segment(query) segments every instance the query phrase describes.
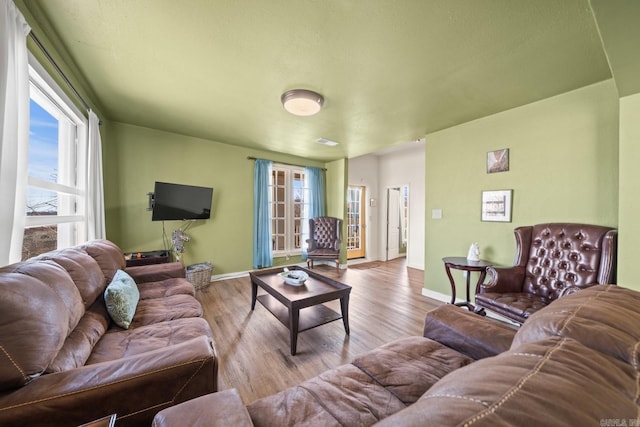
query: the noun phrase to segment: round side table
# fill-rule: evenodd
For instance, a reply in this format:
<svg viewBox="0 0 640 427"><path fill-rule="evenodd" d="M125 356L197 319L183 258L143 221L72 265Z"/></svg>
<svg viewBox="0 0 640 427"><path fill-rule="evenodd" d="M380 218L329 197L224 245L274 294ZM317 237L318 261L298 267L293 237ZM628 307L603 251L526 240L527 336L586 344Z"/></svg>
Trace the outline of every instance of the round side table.
<svg viewBox="0 0 640 427"><path fill-rule="evenodd" d="M464 257L444 257L443 260L446 272L450 282L452 293L452 297L451 304L467 307L470 311L474 311L475 307L471 304L470 297L470 276L469 272L478 272L480 273L478 281L476 285L476 292L480 285L483 283L486 276L486 268L492 265L490 262L483 260L475 261L471 261ZM464 302L455 303L456 295L456 286L455 281L451 273L451 269L466 271L466 301Z"/></svg>

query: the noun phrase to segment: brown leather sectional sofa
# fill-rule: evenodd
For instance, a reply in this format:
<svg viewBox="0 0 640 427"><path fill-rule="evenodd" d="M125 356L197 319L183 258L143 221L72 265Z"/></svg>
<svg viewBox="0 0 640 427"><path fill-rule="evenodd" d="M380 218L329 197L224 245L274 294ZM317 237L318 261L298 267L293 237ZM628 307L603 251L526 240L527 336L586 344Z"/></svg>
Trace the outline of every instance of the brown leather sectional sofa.
<svg viewBox="0 0 640 427"><path fill-rule="evenodd" d="M115 244L105 240L98 240L77 247L51 252L29 260L0 268L0 426L79 425L115 413L118 426L149 425L158 410L217 390L217 360L210 328L202 316L202 308L194 296L194 288L185 278L184 268L178 263L163 264L126 268L123 253ZM137 283L139 298L131 324L127 330L114 324L105 306L104 292L117 270L125 270Z"/></svg>
<svg viewBox="0 0 640 427"><path fill-rule="evenodd" d="M518 330L451 305L444 305L426 315L423 337L410 337L390 343L357 358L351 363L326 372L297 386L251 403L245 407L234 389L203 396L159 412L154 419L154 427L183 425L198 426L224 425L231 419L236 426L370 426L501 426L638 425L640 416L640 292L612 285L600 285L558 299L531 316Z"/></svg>

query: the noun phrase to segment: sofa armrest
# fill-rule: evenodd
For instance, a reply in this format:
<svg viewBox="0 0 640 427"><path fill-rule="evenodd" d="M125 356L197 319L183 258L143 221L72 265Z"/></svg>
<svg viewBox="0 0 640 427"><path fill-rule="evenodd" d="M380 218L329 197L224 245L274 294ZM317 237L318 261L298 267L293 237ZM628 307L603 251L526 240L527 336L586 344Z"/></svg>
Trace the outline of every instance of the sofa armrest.
<svg viewBox="0 0 640 427"><path fill-rule="evenodd" d="M514 293L521 292L524 281L525 273L525 266L514 266L512 267L487 267L488 282L485 284L481 284L477 290L477 293L484 293L488 292L497 293Z"/></svg>
<svg viewBox="0 0 640 427"><path fill-rule="evenodd" d="M126 268L125 271L133 278L136 283L140 283L155 282L173 278L186 278L186 272L184 266L179 262L172 262L170 263L153 264L141 266L135 266Z"/></svg>
<svg viewBox="0 0 640 427"><path fill-rule="evenodd" d="M227 426L242 427L253 427L253 422L236 388L202 396L158 412L154 418L152 427L177 427L181 426L200 427L223 427Z"/></svg>
<svg viewBox="0 0 640 427"><path fill-rule="evenodd" d="M0 425L5 427L31 425L78 425L113 413L117 414L117 423L119 427L131 425L151 424L154 415L160 410L175 404L215 391L217 387L217 361L213 344L209 338L202 336L185 342L123 359L89 365L67 371L43 375L32 380L29 384L0 396Z"/></svg>
<svg viewBox="0 0 640 427"><path fill-rule="evenodd" d="M426 313L423 335L427 338L437 341L476 360L496 355L510 348L516 329L493 319L489 319L450 304L446 304Z"/></svg>

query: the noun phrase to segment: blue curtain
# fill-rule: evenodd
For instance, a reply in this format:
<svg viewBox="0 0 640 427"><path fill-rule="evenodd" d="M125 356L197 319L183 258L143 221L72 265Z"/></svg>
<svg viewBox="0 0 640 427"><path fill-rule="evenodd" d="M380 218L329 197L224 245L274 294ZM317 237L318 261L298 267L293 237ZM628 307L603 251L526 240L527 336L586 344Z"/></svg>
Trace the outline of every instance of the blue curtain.
<svg viewBox="0 0 640 427"><path fill-rule="evenodd" d="M323 169L314 167L305 167L305 175L307 180L309 191L309 205L307 214L307 218L313 218L326 215L325 186L325 174ZM308 219L303 225L302 237L303 241L302 259L306 261L307 255L307 248L306 241L309 237L310 233Z"/></svg>
<svg viewBox="0 0 640 427"><path fill-rule="evenodd" d="M258 159L255 161L254 176L254 222L253 233L254 237L253 252L253 268L259 268L273 266L272 239L270 209L270 196L269 185L272 162L267 160Z"/></svg>

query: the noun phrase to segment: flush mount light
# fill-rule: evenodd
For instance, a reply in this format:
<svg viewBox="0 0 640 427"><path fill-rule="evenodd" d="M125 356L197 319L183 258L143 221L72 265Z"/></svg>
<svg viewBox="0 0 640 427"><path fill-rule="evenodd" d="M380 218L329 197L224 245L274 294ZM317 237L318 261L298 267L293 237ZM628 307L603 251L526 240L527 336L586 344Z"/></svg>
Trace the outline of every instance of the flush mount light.
<svg viewBox="0 0 640 427"><path fill-rule="evenodd" d="M313 91L302 89L296 89L285 92L281 97L281 101L285 110L292 114L300 116L310 116L319 112L324 102L323 96Z"/></svg>

